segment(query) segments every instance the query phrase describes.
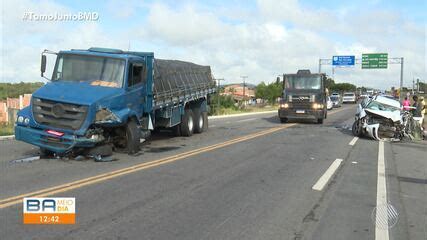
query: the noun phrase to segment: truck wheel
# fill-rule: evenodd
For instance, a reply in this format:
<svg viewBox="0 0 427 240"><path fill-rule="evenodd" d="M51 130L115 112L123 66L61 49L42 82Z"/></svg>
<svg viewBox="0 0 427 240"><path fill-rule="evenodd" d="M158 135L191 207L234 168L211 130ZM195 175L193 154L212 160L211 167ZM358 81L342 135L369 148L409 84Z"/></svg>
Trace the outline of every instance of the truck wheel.
<svg viewBox="0 0 427 240"><path fill-rule="evenodd" d="M200 113L200 108L197 108L193 109L193 115L194 129L194 133L202 133L204 129L205 121L203 120L205 120L203 115L201 111Z"/></svg>
<svg viewBox="0 0 427 240"><path fill-rule="evenodd" d="M317 123L319 124L323 124L324 119L323 118L319 118L318 120L317 118Z"/></svg>
<svg viewBox="0 0 427 240"><path fill-rule="evenodd" d="M287 123L288 121L288 119L286 118L280 118L280 122L283 123Z"/></svg>
<svg viewBox="0 0 427 240"><path fill-rule="evenodd" d="M50 158L54 156L54 152L53 152L49 150L44 148L40 148L39 151L40 158Z"/></svg>
<svg viewBox="0 0 427 240"><path fill-rule="evenodd" d="M137 153L140 149L140 130L136 121L132 119L132 120L129 121L126 126L126 147L128 154L133 154Z"/></svg>
<svg viewBox="0 0 427 240"><path fill-rule="evenodd" d="M173 136L174 135L176 137L180 137L181 135L181 124L178 124L172 127Z"/></svg>
<svg viewBox="0 0 427 240"><path fill-rule="evenodd" d="M184 136L190 136L193 134L194 126L193 117L193 113L191 109L186 109L182 118L180 126L181 126L180 131L181 129L181 135Z"/></svg>
<svg viewBox="0 0 427 240"><path fill-rule="evenodd" d="M208 124L209 126L208 119L208 114L207 112L203 112L202 115L203 115L204 123L203 127L203 131L207 131L209 127Z"/></svg>

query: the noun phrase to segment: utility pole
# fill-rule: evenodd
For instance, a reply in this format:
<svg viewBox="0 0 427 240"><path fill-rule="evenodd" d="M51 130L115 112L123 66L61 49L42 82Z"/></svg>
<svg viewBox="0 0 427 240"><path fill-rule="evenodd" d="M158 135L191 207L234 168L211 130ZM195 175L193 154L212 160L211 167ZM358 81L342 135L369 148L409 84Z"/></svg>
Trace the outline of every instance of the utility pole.
<svg viewBox="0 0 427 240"><path fill-rule="evenodd" d="M419 82L420 84L420 80L417 78L416 84L417 86L417 93L419 93L420 89L419 84L420 86Z"/></svg>
<svg viewBox="0 0 427 240"><path fill-rule="evenodd" d="M218 89L217 90L217 97L218 107L220 107L220 81L224 81L224 78L219 78L214 80L218 81L217 82Z"/></svg>
<svg viewBox="0 0 427 240"><path fill-rule="evenodd" d="M244 107L246 105L245 102L245 97L246 99L245 92L245 86L246 88L245 83L245 79L249 77L247 76L241 76L241 77L243 80L243 101Z"/></svg>
<svg viewBox="0 0 427 240"><path fill-rule="evenodd" d="M415 80L413 76L412 89L412 94L414 94L415 84Z"/></svg>
<svg viewBox="0 0 427 240"><path fill-rule="evenodd" d="M404 63L404 59L405 58L401 57L401 67L400 82L400 91L399 100L402 101L403 91L403 77Z"/></svg>

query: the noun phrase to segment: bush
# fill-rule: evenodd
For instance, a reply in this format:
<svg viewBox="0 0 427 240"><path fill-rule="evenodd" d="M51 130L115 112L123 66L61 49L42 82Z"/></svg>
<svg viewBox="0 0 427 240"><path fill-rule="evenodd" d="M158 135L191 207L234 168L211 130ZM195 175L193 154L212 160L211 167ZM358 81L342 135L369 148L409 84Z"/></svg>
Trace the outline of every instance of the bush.
<svg viewBox="0 0 427 240"><path fill-rule="evenodd" d="M0 136L2 136L13 135L14 133L14 125L12 124L0 124Z"/></svg>

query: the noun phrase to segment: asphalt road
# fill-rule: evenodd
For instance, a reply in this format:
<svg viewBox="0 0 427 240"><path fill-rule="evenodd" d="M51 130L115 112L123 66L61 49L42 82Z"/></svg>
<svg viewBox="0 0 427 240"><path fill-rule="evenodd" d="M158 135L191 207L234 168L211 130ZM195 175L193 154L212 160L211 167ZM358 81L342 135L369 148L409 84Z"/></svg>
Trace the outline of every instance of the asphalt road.
<svg viewBox="0 0 427 240"><path fill-rule="evenodd" d="M427 167L426 154L427 146L425 142L400 143L380 142L368 139L354 139L350 130L356 105L345 105L341 108L332 110L323 125L308 122L280 124L277 114L271 113L210 120L210 131L187 138L171 136L169 132L160 132L150 141L143 144L143 152L137 156L115 153L117 161L101 163L92 160L42 159L29 162L19 160L37 154L37 150L29 145L12 140L0 141L0 219L0 239L328 239L427 239ZM23 225L22 220L22 197L28 193L41 196L76 197L76 225ZM377 219L376 208L381 209L381 199L385 199L399 215L395 217L388 215L388 226L375 225Z"/></svg>

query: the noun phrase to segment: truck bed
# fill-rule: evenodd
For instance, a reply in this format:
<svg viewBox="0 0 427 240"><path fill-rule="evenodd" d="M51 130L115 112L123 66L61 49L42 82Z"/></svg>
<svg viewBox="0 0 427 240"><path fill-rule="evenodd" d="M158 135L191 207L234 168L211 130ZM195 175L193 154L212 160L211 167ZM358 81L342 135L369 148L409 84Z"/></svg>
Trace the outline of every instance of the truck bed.
<svg viewBox="0 0 427 240"><path fill-rule="evenodd" d="M212 77L210 66L203 66L188 62L173 60L154 59L154 87L153 91L154 97L154 102L153 107L158 108L183 101L200 98L205 96L210 93L214 92L215 88L215 84Z"/></svg>

